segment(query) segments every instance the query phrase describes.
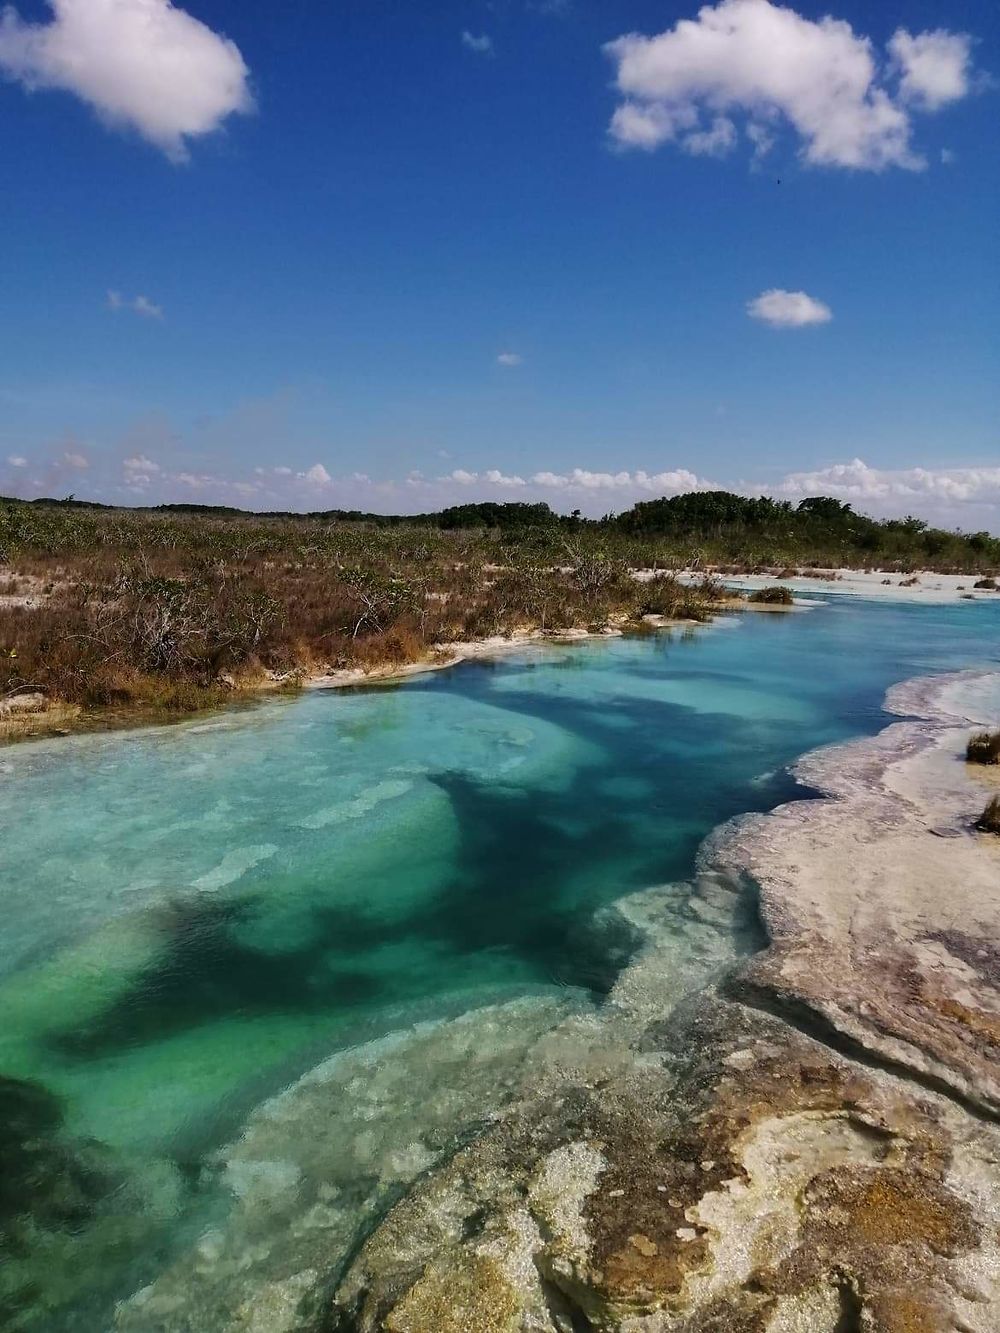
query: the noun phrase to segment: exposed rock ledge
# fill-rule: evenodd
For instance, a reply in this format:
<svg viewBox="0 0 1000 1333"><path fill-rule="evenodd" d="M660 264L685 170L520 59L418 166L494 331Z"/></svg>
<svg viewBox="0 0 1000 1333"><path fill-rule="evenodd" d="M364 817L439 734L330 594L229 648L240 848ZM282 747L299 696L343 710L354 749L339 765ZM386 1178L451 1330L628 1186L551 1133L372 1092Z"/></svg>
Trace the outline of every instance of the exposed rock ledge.
<svg viewBox="0 0 1000 1333"><path fill-rule="evenodd" d="M996 709L989 682L971 677L892 694L889 707L919 716L866 741L808 757L798 772L834 799L796 803L737 825L705 850L706 868L689 891L652 891L621 903L618 927L642 930L648 940L600 1011L573 1010L526 1044L511 1098L463 1147L406 1174L412 1185L353 1256L332 1230L305 1252L276 1238L306 1226L310 1199L287 1171L281 1231L266 1240L260 1227L275 1203L244 1205L230 1224L226 1267L206 1254L183 1261L118 1314L120 1330L226 1333L680 1333L994 1332L1000 1325L1000 1138L997 1072L1000 851L968 830L984 799L958 757L969 727ZM771 946L734 966L741 925L738 877L756 878ZM284 1094L285 1152L305 1152L318 1111L314 1084ZM479 1094L476 1044L465 1031L467 1061L451 1064L455 1086ZM245 1163L264 1147L253 1123L229 1159ZM531 1036L524 1009L508 1028L503 1005L477 1020ZM410 1135L420 1135L420 1114L411 1107ZM433 1038L454 1048L445 1023ZM436 1058L426 1040L417 1060Z"/></svg>

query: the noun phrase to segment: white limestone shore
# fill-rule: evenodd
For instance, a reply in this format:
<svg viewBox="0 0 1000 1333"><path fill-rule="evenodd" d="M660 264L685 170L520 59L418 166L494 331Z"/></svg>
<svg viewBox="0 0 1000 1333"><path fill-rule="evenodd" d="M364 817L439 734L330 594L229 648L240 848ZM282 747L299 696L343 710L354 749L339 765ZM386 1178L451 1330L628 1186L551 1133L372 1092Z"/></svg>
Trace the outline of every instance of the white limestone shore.
<svg viewBox="0 0 1000 1333"><path fill-rule="evenodd" d="M772 574L717 574L726 586L752 592L768 586L782 585L797 595L850 596L877 600L920 604L947 603L968 599L1000 601L1000 591L977 590L974 586L981 576L974 574L944 574L921 570L908 574L878 570L836 569L816 569L809 575L798 574L794 577L782 578ZM697 582L713 571L685 570L677 577L688 583Z"/></svg>
<svg viewBox="0 0 1000 1333"><path fill-rule="evenodd" d="M793 769L797 779L823 793L819 799L792 802L766 815L746 817L719 838L712 855L752 878L760 890L762 918L772 943L744 969L747 985L779 1009L807 1011L852 1042L945 1086L991 1113L1000 1113L1000 949L1000 839L976 831L975 821L999 785L994 769L965 764L964 753L971 730L996 726L1000 717L1000 673L971 671L908 681L888 691L885 711L905 718L872 737L806 754Z"/></svg>

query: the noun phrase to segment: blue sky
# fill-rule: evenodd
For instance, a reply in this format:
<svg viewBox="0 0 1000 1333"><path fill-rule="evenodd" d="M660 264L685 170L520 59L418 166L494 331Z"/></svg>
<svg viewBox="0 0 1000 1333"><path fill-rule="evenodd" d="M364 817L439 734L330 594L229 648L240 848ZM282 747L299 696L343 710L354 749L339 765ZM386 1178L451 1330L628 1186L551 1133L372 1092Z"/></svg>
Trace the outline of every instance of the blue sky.
<svg viewBox="0 0 1000 1333"><path fill-rule="evenodd" d="M994 0L775 6L764 0L726 0L714 7L591 0L458 0L426 6L375 1L278 6L254 0L191 0L181 11L160 0L22 0L0 30L0 149L3 155L0 358L0 492L84 495L128 504L177 498L265 507L419 510L471 498L536 499L597 514L661 492L714 483L786 494L839 493L871 513L921 512L949 525L1000 530L1000 157L998 147L1000 20Z"/></svg>

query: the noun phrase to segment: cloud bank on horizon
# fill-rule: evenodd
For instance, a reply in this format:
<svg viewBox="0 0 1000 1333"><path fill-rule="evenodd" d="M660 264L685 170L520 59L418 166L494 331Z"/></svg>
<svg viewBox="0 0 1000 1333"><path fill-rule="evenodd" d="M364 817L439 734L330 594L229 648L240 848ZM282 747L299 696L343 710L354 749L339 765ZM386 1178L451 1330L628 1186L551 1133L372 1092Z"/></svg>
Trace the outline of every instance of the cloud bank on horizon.
<svg viewBox="0 0 1000 1333"><path fill-rule="evenodd" d="M859 458L818 469L790 472L772 482L708 478L683 467L653 473L642 470L596 471L577 467L562 472L542 470L524 476L492 468L475 471L458 467L443 475L428 476L416 470L399 479L378 479L357 471L338 476L320 461L297 469L287 465L257 466L244 476L223 475L217 470L176 469L141 452L125 455L85 454L81 445L71 444L43 463L34 464L22 456L10 455L0 473L0 493L26 498L76 489L85 472L90 483L86 497L112 504L137 505L177 502L230 505L251 509L305 511L339 508L388 513L418 513L479 500L546 502L561 513L577 509L591 517L628 508L637 501L695 491L721 489L794 501L817 495L833 496L874 517L902 517L911 513L942 526L1000 533L1000 466L888 469L873 468Z"/></svg>
<svg viewBox="0 0 1000 1333"><path fill-rule="evenodd" d="M31 92L46 89L70 92L89 105L106 124L135 131L177 162L188 157L188 141L216 131L232 114L249 112L253 108L248 69L236 44L166 0L48 0L53 15L49 23L26 23L12 6L0 13L0 72Z"/></svg>
<svg viewBox="0 0 1000 1333"><path fill-rule="evenodd" d="M914 34L900 27L881 57L869 37L856 34L849 23L827 16L815 22L768 0L723 0L657 35L626 34L606 45L623 99L611 118L610 135L620 147L652 150L670 142L693 155L725 156L738 145L740 125L756 157L764 156L781 130L788 127L799 137L802 159L811 165L879 171L891 166L920 171L927 162L912 145L913 114L936 112L972 91L971 37L938 29Z"/></svg>

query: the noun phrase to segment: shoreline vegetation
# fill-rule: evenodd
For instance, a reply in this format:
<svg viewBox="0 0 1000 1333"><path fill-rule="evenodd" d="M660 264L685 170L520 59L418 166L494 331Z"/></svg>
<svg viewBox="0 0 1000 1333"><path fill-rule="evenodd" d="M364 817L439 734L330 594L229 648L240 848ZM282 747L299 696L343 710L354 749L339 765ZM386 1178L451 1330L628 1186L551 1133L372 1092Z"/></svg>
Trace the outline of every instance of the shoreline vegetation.
<svg viewBox="0 0 1000 1333"><path fill-rule="evenodd" d="M952 579L952 596L996 597L1000 539L933 530L916 517L876 523L836 500L818 497L797 505L708 491L637 504L630 511L596 520L557 515L544 504L471 504L428 515L394 517L340 511L312 514L252 514L229 509L179 505L119 510L72 500L0 501L0 739L181 717L269 690L385 681L530 641L649 630L670 623L703 623L720 611L794 609L790 580L832 588L851 569L886 593L920 589L924 570ZM724 580L746 578L748 595L727 591Z"/></svg>

